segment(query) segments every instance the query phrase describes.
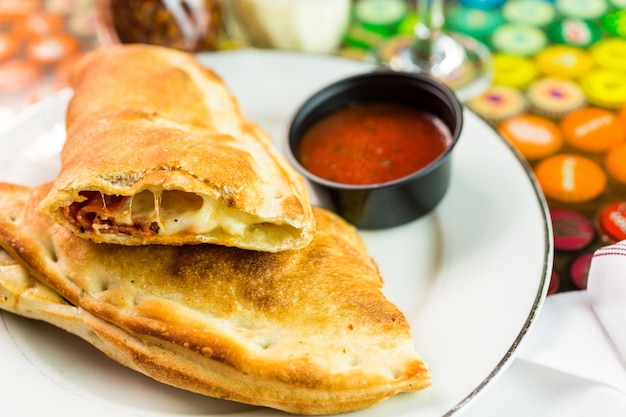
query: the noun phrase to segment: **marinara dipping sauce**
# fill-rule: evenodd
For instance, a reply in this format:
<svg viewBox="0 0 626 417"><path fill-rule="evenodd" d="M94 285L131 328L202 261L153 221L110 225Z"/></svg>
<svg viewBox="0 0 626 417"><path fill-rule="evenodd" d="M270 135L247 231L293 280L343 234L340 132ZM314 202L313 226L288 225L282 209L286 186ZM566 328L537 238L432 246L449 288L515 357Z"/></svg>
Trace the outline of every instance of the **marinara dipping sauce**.
<svg viewBox="0 0 626 417"><path fill-rule="evenodd" d="M452 171L452 155L461 135L463 123L463 107L451 89L427 74L402 72L377 68L372 71L355 74L326 85L307 98L296 110L290 122L287 137L286 157L307 182L313 204L318 204L329 208L359 229L374 230L398 226L417 219L433 210L442 200L448 189Z"/></svg>
<svg viewBox="0 0 626 417"><path fill-rule="evenodd" d="M297 153L300 163L312 173L320 177L334 182L359 185L383 183L398 179L413 173L433 162L452 142L452 134L446 125L434 115L397 102L362 102L341 109L330 114L315 122L304 134Z"/></svg>

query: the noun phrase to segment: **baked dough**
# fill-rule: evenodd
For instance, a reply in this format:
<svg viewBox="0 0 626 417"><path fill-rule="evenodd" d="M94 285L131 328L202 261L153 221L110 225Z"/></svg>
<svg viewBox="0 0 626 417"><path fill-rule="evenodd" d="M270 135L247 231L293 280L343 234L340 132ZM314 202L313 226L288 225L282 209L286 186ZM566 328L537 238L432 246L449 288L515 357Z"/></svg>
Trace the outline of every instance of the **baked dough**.
<svg viewBox="0 0 626 417"><path fill-rule="evenodd" d="M236 100L219 77L212 71L201 66L191 54L163 47L146 45L122 45L90 51L77 65L71 80L74 91L66 116L67 137L61 155L61 170L50 193L41 205L40 210L78 235L99 242L128 245L212 243L270 252L304 247L311 241L315 226L304 181L277 151L268 135L243 115Z"/></svg>
<svg viewBox="0 0 626 417"><path fill-rule="evenodd" d="M0 245L39 282L52 288L64 301L79 311L78 336L96 338L91 342L119 362L162 382L205 395L302 414L334 414L368 407L398 393L423 389L430 385L430 371L415 351L409 325L402 313L383 296L380 272L354 228L337 216L323 209L315 208L317 231L312 242L303 249L275 253L252 251L218 245L167 246L163 245L127 246L95 243L78 237L35 210L49 190L49 185L31 188L0 183ZM38 318L55 322L44 310Z"/></svg>

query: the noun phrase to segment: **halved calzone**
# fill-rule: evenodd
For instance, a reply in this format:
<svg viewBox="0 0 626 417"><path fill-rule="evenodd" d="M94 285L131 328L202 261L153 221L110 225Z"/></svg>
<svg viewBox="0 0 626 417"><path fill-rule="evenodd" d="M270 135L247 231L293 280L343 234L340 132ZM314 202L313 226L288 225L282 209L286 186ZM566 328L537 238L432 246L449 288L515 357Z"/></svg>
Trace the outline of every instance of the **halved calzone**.
<svg viewBox="0 0 626 417"><path fill-rule="evenodd" d="M268 135L242 114L235 99L218 76L198 63L193 56L177 50L147 45L124 45L95 50L79 61L71 81L74 91L66 117L67 137L61 155L61 170L50 193L41 205L40 210L77 234L93 241L128 245L213 243L270 252L304 247L311 240L315 225L304 182L277 151Z"/></svg>
<svg viewBox="0 0 626 417"><path fill-rule="evenodd" d="M415 350L408 323L398 308L388 301L381 290L382 280L376 265L355 230L337 216L323 209L314 209L318 226L313 241L303 249L268 253L216 245L167 246L163 245L130 246L99 244L80 238L35 210L49 187L28 188L0 183L0 245L36 278L82 311L88 326L93 327L102 349L118 361L159 381L206 395L303 414L330 414L362 409L401 392L419 390L430 385L430 372Z"/></svg>

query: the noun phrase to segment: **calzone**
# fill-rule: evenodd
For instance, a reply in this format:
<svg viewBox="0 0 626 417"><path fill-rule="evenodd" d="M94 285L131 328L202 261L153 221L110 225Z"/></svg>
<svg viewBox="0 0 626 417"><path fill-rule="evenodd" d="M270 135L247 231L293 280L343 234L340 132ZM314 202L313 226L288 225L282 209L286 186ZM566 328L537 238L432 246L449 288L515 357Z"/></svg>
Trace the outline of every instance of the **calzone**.
<svg viewBox="0 0 626 417"><path fill-rule="evenodd" d="M315 226L310 204L303 180L289 165L263 130L243 115L237 102L219 76L201 65L192 55L164 47L144 45L123 45L98 49L89 53L77 63L71 79L73 93L66 116L66 138L61 155L61 169L50 193L41 204L40 210L78 235L99 242L129 245L212 243L271 252L302 247L310 242Z"/></svg>
<svg viewBox="0 0 626 417"><path fill-rule="evenodd" d="M317 230L311 243L302 249L270 253L210 244L177 246L163 245L128 246L96 243L76 236L35 209L49 190L49 185L31 188L0 183L0 245L35 279L53 290L68 304L80 310L78 317L93 333L73 324L77 334L92 338L91 342L117 361L164 383L209 396L301 414L331 414L363 409L399 393L420 390L430 385L430 370L416 352L408 322L399 309L385 297L378 268L354 228L329 211L314 207ZM44 311L39 317L46 320L49 314Z"/></svg>

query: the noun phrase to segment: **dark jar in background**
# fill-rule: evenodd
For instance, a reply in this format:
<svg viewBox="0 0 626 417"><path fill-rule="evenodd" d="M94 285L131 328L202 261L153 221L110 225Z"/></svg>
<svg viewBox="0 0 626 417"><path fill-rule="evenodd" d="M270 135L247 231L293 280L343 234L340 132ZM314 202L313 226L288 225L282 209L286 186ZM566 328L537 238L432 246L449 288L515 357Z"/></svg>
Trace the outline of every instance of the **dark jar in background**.
<svg viewBox="0 0 626 417"><path fill-rule="evenodd" d="M98 36L101 43L106 46L121 43L142 43L170 47L190 52L209 51L217 49L222 25L222 13L220 0L96 0L96 9L98 16Z"/></svg>

